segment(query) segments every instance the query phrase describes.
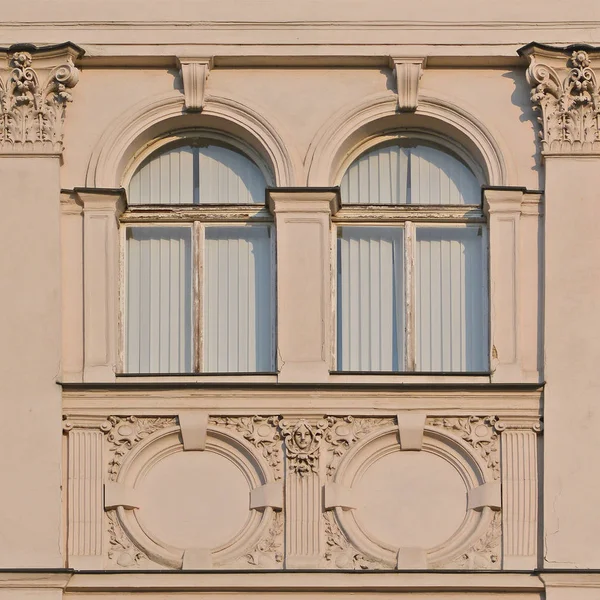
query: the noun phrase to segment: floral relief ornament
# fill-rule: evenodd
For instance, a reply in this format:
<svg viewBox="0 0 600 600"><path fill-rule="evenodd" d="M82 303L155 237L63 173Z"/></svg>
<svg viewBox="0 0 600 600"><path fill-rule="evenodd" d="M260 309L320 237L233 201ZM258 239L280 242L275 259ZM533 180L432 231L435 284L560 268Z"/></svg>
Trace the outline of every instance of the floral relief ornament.
<svg viewBox="0 0 600 600"><path fill-rule="evenodd" d="M533 57L527 74L528 79L533 88L531 94L534 110L541 110L542 114L538 119L542 126L540 134L544 152L580 152L600 150L600 91L596 75L591 66L591 59L585 50L575 50L567 63L570 69L567 75L563 80L552 66L537 62Z"/></svg>
<svg viewBox="0 0 600 600"><path fill-rule="evenodd" d="M5 81L0 78L0 150L8 150L13 152L42 151L60 152L62 148L63 128L66 110L66 104L72 100L71 92L67 91L78 83L79 73L70 56L60 65L53 68L43 84L38 73L33 67L33 58L29 52L19 51L9 55L10 71Z"/></svg>

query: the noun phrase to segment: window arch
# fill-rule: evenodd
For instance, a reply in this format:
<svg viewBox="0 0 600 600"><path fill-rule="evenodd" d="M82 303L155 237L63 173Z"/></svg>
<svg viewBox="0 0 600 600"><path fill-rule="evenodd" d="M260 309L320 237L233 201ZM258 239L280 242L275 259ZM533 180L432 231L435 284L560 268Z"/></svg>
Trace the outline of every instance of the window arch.
<svg viewBox="0 0 600 600"><path fill-rule="evenodd" d="M267 181L260 167L241 150L219 139L188 135L183 139L168 142L140 157L128 187L129 209L123 216L125 234L124 371L130 373L194 373L269 372L274 370L274 276L272 220L264 205Z"/></svg>
<svg viewBox="0 0 600 600"><path fill-rule="evenodd" d="M341 180L342 209L337 216L337 369L341 371L434 372L486 372L489 367L488 328L487 231L481 207L481 182L468 165L455 154L428 140L398 136L373 144L349 164Z"/></svg>

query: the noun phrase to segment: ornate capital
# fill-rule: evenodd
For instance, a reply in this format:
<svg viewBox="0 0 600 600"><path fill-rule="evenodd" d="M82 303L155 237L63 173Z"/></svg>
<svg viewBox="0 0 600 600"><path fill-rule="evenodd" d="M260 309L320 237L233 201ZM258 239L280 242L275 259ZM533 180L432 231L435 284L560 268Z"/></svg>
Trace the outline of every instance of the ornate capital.
<svg viewBox="0 0 600 600"><path fill-rule="evenodd" d="M583 46L573 46L561 48L532 44L521 49L520 54L527 57L530 62L526 77L532 87L531 98L535 110L542 112L538 119L542 127L541 136L543 154L587 154L600 152L600 89L597 75L594 67L600 65L600 49Z"/></svg>
<svg viewBox="0 0 600 600"><path fill-rule="evenodd" d="M62 152L63 128L67 103L73 99L70 91L78 82L79 72L72 61L83 53L81 49L69 43L56 46L48 46L40 48L32 45L15 45L5 50L6 69L4 73L0 73L0 153L58 153Z"/></svg>

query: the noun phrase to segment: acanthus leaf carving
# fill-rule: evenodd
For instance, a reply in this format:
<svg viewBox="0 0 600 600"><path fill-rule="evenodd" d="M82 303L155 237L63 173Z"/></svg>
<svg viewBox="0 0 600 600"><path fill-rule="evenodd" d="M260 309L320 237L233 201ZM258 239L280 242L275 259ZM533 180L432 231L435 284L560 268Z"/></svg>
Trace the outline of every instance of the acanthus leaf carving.
<svg viewBox="0 0 600 600"><path fill-rule="evenodd" d="M563 78L552 65L537 61L535 56L530 56L531 63L527 72L528 81L532 86L531 98L535 110L541 110L541 116L537 118L542 127L540 135L544 152L567 152L580 153L600 151L600 89L595 71L591 68L591 59L585 50L574 50L567 62L568 74Z"/></svg>
<svg viewBox="0 0 600 600"><path fill-rule="evenodd" d="M10 72L4 82L0 77L0 151L19 152L62 152L63 128L66 111L66 104L72 100L72 94L68 91L78 83L79 73L70 56L61 64L50 70L44 82L33 66L33 57L28 51L17 51L8 56Z"/></svg>
<svg viewBox="0 0 600 600"><path fill-rule="evenodd" d="M326 511L323 516L325 525L325 538L327 547L324 555L325 565L329 568L363 570L389 569L391 565L385 565L366 557L355 548L351 544L341 530L332 511Z"/></svg>
<svg viewBox="0 0 600 600"><path fill-rule="evenodd" d="M479 417L477 416L470 416L468 417L451 417L453 418L440 417L433 418L428 420L429 424L435 427L441 427L453 432L474 448L485 462L493 475L494 480L500 478L500 470L498 440L498 435L495 429L495 425L498 419L494 416Z"/></svg>
<svg viewBox="0 0 600 600"><path fill-rule="evenodd" d="M214 425L233 428L245 438L249 442L259 450L273 471L275 480L280 480L282 477L282 456L280 440L281 438L278 431L279 422L280 420L278 416L272 416L264 417L255 415L251 417L231 417L227 416L219 417L210 417L209 422Z"/></svg>
<svg viewBox="0 0 600 600"><path fill-rule="evenodd" d="M281 568L284 559L283 542L283 532L284 526L283 513L274 511L272 520L266 536L256 544L252 550L246 554L245 558L248 565L260 568Z"/></svg>
<svg viewBox="0 0 600 600"><path fill-rule="evenodd" d="M449 562L442 564L434 564L431 568L446 569L487 570L497 570L501 568L501 538L502 534L501 515L500 511L493 511L491 522L488 528L481 538L474 543L468 550Z"/></svg>
<svg viewBox="0 0 600 600"><path fill-rule="evenodd" d="M326 468L328 478L332 478L342 457L353 444L377 428L393 424L393 419L384 417L380 418L370 417L352 417L354 416L336 417L331 416L327 418L328 422L328 428L325 436L325 440L329 445L331 456Z"/></svg>
<svg viewBox="0 0 600 600"><path fill-rule="evenodd" d="M109 480L116 481L124 457L136 444L156 431L166 427L176 425L176 419L167 417L139 417L131 416L123 418L116 416L110 416L107 420L113 426L108 432L107 439L109 443L109 450L112 456L109 461Z"/></svg>
<svg viewBox="0 0 600 600"><path fill-rule="evenodd" d="M148 557L138 548L134 545L124 532L118 521L116 510L111 510L106 513L108 521L108 530L109 544L108 557L109 561L121 568L142 568L149 563Z"/></svg>
<svg viewBox="0 0 600 600"><path fill-rule="evenodd" d="M329 424L326 420L320 420L313 424L305 419L301 419L293 423L289 420L283 419L279 423L285 446L290 471L297 474L301 477L311 472L316 473L318 472L317 468L320 448L322 439Z"/></svg>

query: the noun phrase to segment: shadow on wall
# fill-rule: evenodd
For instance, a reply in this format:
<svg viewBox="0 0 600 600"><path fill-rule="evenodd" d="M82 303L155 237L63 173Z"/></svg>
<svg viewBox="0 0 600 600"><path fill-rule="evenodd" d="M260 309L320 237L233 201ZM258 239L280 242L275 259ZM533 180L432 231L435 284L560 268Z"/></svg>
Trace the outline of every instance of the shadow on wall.
<svg viewBox="0 0 600 600"><path fill-rule="evenodd" d="M530 123L534 138L534 144L532 156L534 163L532 169L537 175L538 183L537 185L538 189L543 189L544 185L543 172L538 134L540 130L537 119L539 113L533 110L530 98L530 87L525 78L524 74L520 72L507 72L502 75L502 77L509 79L513 82L515 88L511 96L512 104L516 106L520 109L521 113L519 120L525 123Z"/></svg>

